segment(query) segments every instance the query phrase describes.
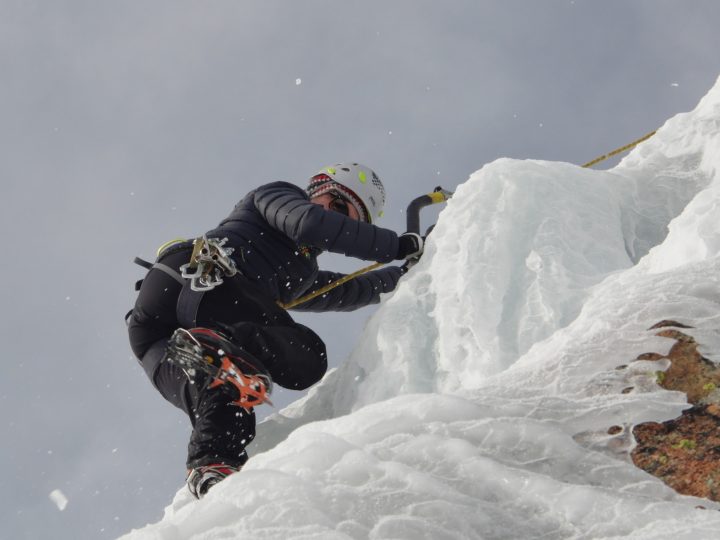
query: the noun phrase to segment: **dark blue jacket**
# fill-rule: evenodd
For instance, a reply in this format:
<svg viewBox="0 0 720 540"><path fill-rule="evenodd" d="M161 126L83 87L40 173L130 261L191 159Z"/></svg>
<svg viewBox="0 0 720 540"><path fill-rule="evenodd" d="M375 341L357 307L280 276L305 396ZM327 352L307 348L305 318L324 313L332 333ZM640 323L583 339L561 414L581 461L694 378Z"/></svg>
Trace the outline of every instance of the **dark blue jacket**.
<svg viewBox="0 0 720 540"><path fill-rule="evenodd" d="M340 278L343 274L318 270L317 256L325 250L368 261L389 262L396 259L398 252L398 235L393 231L351 219L312 203L303 189L287 182L275 182L257 188L242 199L227 218L216 228L207 233L207 237L228 238L227 246L234 248L233 257L241 273L274 300L286 303ZM358 277L315 299L292 309L310 311L350 311L379 301L379 294L394 290L403 271L397 266L389 266Z"/></svg>

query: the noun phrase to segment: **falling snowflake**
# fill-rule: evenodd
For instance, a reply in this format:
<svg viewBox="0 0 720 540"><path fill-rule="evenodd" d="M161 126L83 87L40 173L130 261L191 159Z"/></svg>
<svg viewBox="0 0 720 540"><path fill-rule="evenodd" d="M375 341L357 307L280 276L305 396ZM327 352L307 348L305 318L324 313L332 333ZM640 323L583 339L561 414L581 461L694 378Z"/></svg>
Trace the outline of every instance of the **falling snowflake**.
<svg viewBox="0 0 720 540"><path fill-rule="evenodd" d="M49 495L49 497L53 503L54 502L59 510L62 511L67 507L68 500L64 493L59 489L54 489Z"/></svg>

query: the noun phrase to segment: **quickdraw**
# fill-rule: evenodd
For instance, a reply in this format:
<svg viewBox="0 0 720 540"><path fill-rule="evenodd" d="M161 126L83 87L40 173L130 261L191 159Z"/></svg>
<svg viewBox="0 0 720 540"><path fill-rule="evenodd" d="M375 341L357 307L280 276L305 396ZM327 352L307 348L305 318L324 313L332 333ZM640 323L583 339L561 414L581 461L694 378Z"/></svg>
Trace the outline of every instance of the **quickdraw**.
<svg viewBox="0 0 720 540"><path fill-rule="evenodd" d="M235 249L224 246L229 239L225 238L220 240L212 238L208 239L205 234L201 237L194 240L192 253L190 262L180 267L182 277L190 280L190 286L193 291L204 292L211 290L223 283L223 277L232 277L238 272L237 267L234 261L230 256Z"/></svg>

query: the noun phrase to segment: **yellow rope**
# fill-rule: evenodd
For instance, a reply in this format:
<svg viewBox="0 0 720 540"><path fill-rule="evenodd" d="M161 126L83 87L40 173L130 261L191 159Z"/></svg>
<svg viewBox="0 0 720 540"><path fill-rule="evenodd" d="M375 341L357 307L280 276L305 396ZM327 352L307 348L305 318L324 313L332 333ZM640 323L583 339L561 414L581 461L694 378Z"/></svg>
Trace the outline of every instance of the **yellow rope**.
<svg viewBox="0 0 720 540"><path fill-rule="evenodd" d="M336 281L329 284L311 293L293 301L286 303L277 302L279 306L286 310L313 299L353 279L358 276L383 266L385 263L378 262L357 271L351 274L346 275Z"/></svg>
<svg viewBox="0 0 720 540"><path fill-rule="evenodd" d="M607 154L601 156L581 166L584 168L588 168L593 166L609 158L632 148L650 138L657 132L655 130L632 142Z"/></svg>

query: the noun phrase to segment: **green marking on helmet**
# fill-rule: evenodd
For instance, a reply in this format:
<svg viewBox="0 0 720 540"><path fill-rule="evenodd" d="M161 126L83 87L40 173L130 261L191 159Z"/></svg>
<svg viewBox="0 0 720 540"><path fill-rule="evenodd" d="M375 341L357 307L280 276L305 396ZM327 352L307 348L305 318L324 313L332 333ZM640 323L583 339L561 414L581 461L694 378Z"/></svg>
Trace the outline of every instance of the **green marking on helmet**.
<svg viewBox="0 0 720 540"><path fill-rule="evenodd" d="M331 175L335 175L336 173L336 169L332 167L328 167L327 170L330 174Z"/></svg>
<svg viewBox="0 0 720 540"><path fill-rule="evenodd" d="M361 170L361 171L358 172L358 177L361 183L366 183L367 181L367 176L365 172Z"/></svg>
<svg viewBox="0 0 720 540"><path fill-rule="evenodd" d="M378 216L379 218L383 217L384 213L385 212L381 210L381 211L378 212Z"/></svg>

